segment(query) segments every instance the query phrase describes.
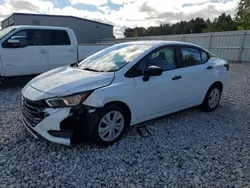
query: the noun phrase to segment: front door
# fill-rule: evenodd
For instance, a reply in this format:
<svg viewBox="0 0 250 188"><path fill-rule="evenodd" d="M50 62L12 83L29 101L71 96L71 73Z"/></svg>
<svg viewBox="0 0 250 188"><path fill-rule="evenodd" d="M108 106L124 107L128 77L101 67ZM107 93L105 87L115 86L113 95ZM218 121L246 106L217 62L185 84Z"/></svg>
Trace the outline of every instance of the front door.
<svg viewBox="0 0 250 188"><path fill-rule="evenodd" d="M44 72L48 70L48 53L46 44L45 33L41 30L22 30L17 32L5 41L3 43L1 47L1 58L4 72L5 76L12 76L27 75L38 74ZM9 42L12 41L17 41L16 44Z"/></svg>
<svg viewBox="0 0 250 188"><path fill-rule="evenodd" d="M157 116L177 108L183 105L183 101L182 99L185 94L185 88L183 88L181 76L180 72L177 68L177 63L179 60L176 49L173 47L163 47L155 50L141 60L136 67L139 72L143 72L148 66L154 65L162 68L164 72L159 76L154 76L150 77L148 81L143 81L143 75L134 78L135 84L136 110L138 121L143 120L150 119Z"/></svg>

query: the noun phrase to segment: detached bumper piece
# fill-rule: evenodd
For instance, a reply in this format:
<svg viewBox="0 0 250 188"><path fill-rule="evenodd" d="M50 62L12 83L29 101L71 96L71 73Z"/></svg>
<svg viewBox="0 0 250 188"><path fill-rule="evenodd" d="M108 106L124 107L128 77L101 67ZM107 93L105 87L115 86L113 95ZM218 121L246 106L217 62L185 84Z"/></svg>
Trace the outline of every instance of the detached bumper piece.
<svg viewBox="0 0 250 188"><path fill-rule="evenodd" d="M47 132L52 136L60 138L66 138L70 139L72 136L74 132L73 130L63 131L55 131L51 130Z"/></svg>

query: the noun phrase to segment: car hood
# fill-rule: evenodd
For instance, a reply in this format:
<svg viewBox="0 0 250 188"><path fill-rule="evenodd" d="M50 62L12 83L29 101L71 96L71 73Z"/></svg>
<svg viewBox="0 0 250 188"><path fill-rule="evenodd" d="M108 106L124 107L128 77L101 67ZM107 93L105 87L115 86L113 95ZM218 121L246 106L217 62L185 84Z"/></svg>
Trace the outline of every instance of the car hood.
<svg viewBox="0 0 250 188"><path fill-rule="evenodd" d="M51 95L58 96L63 96L72 94L85 91L91 90L109 85L113 81L114 77L114 73L112 72L97 72L81 70L81 69L68 66L64 66L66 67L61 67L44 73L36 77L29 82L29 85L35 89Z"/></svg>

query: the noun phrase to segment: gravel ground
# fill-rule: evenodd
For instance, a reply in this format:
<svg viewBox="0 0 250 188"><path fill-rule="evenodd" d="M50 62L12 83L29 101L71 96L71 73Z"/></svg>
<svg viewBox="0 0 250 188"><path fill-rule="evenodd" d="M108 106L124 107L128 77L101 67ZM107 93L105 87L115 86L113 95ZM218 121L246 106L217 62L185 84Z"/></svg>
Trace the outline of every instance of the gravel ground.
<svg viewBox="0 0 250 188"><path fill-rule="evenodd" d="M35 139L26 131L21 122L19 106L20 100L20 91L27 80L10 80L0 87L0 187L97 187L134 187L138 188L153 187L250 187L250 84L250 64L232 64L230 72L231 77L230 88L223 96L221 104L214 113L204 113L197 107L144 123L129 130L121 141L107 148L99 148L86 144L70 147L55 144Z"/></svg>

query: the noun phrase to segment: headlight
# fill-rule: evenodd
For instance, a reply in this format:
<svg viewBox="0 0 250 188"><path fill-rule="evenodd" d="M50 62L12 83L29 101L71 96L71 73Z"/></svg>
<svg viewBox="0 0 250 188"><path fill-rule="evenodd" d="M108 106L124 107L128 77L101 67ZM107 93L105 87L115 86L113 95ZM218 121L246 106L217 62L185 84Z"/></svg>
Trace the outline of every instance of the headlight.
<svg viewBox="0 0 250 188"><path fill-rule="evenodd" d="M77 94L70 96L59 98L55 98L46 100L46 102L50 107L57 108L71 107L76 106L80 104L85 100L87 99L87 98L91 93L91 91L87 91L89 92L80 93L82 94Z"/></svg>

